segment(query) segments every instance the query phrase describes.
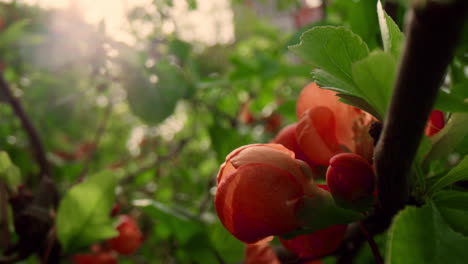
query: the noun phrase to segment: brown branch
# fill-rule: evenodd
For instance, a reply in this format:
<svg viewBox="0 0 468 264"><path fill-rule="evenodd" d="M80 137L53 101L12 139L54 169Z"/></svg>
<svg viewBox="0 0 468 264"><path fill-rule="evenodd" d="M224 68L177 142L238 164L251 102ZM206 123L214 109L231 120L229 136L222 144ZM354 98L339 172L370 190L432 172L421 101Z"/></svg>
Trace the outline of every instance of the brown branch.
<svg viewBox="0 0 468 264"><path fill-rule="evenodd" d="M394 1L390 0L386 0L384 4L384 9L389 16L397 23L398 20L397 17L399 5Z"/></svg>
<svg viewBox="0 0 468 264"><path fill-rule="evenodd" d="M8 84L4 78L2 74L0 74L0 92L4 94L8 103L11 105L15 114L19 118L24 129L29 138L35 157L40 168L40 173L41 177L49 178L51 170L50 171L50 166L47 160L46 155L43 144L37 131L33 125L18 99L13 94Z"/></svg>
<svg viewBox="0 0 468 264"><path fill-rule="evenodd" d="M468 0L459 0L445 3L433 1L427 1L425 7L417 7L413 10L411 19L407 29L407 38L395 85L394 91L382 133L375 152L375 162L378 179L379 200L382 207L391 216L406 205L409 195L408 174L424 130L429 114L432 109L439 88L445 76L446 69L452 58L466 15Z"/></svg>
<svg viewBox="0 0 468 264"><path fill-rule="evenodd" d="M371 236L362 222L359 222L359 226L366 239L367 240L373 254L377 264L384 264L384 262L377 245L374 240L372 236Z"/></svg>
<svg viewBox="0 0 468 264"><path fill-rule="evenodd" d="M1 248L5 251L9 248L10 244L9 227L9 220L8 201L10 194L10 193L9 189L7 185L1 181L0 182L0 237L1 235L0 244Z"/></svg>

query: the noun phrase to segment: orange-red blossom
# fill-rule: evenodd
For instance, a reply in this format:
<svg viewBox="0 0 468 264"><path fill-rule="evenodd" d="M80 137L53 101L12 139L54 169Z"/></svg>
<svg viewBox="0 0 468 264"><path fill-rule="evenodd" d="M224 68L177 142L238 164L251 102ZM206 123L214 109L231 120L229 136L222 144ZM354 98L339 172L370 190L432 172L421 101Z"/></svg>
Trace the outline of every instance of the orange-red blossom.
<svg viewBox="0 0 468 264"><path fill-rule="evenodd" d="M255 144L241 147L233 151L229 154L219 170L217 178L217 190L215 200L216 210L221 221L228 231L239 240L248 243L254 243L271 236L286 234L301 226L301 222L295 214L305 195L313 195L316 188L307 172L307 165L300 161L295 159L294 153L281 145L277 144Z"/></svg>

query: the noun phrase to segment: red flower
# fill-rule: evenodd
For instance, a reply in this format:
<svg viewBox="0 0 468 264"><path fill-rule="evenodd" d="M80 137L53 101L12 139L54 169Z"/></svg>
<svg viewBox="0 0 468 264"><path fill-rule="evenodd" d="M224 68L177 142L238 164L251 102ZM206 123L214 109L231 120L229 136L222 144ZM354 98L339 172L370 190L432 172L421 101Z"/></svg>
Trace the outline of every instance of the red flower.
<svg viewBox="0 0 468 264"><path fill-rule="evenodd" d="M305 193L309 193L313 187L309 178L303 170L301 162L294 159L294 153L279 144L255 144L241 147L231 152L226 158L226 162L222 164L217 177L218 186L215 201L217 213L222 223L231 234L240 240L247 243L254 243L270 236L286 234L299 227L300 223L296 216L296 208L300 203Z"/></svg>
<svg viewBox="0 0 468 264"><path fill-rule="evenodd" d="M328 186L336 202L348 206L366 206L371 205L376 184L376 180L372 166L363 158L357 154L349 153L343 153L332 157L327 171L326 178Z"/></svg>
<svg viewBox="0 0 468 264"><path fill-rule="evenodd" d="M120 254L125 255L130 255L134 253L141 245L143 241L143 236L137 224L133 219L133 218L127 215L120 215L119 219L119 223L117 227L119 234L117 237L113 238L108 241L110 248L111 248Z"/></svg>
<svg viewBox="0 0 468 264"><path fill-rule="evenodd" d="M292 239L288 240L280 238L280 242L282 243L284 247L302 259L317 259L327 255L331 253L336 249L337 249L343 240L348 225L334 225L318 231L311 234L307 235L298 236ZM317 186L329 192L329 186L325 185L319 185Z"/></svg>
<svg viewBox="0 0 468 264"><path fill-rule="evenodd" d="M297 142L296 135L296 131L297 123L295 123L290 125L283 128L276 136L271 142L272 143L282 144L284 146L295 153L296 160L297 159L299 159L307 163L311 168L315 167L315 164L311 161L307 157L301 149Z"/></svg>
<svg viewBox="0 0 468 264"><path fill-rule="evenodd" d="M72 259L74 264L117 264L118 262L114 255L113 255L109 252L98 252L100 253L79 254L73 256Z"/></svg>
<svg viewBox="0 0 468 264"><path fill-rule="evenodd" d="M273 249L269 244L268 242L262 242L264 243L248 244L246 247L245 258L243 263L246 264L279 264L281 263L277 257Z"/></svg>
<svg viewBox="0 0 468 264"><path fill-rule="evenodd" d="M348 225L334 225L329 227L313 233L308 235L304 235L296 237L290 240L280 239L280 241L283 245L286 248L302 259L317 259L327 255L331 253L339 247L344 238L345 233Z"/></svg>
<svg viewBox="0 0 468 264"><path fill-rule="evenodd" d="M430 115L428 122L425 129L425 134L429 137L430 137L439 132L445 125L445 121L443 112L437 110L433 110Z"/></svg>
<svg viewBox="0 0 468 264"><path fill-rule="evenodd" d="M370 159L372 152L372 140L368 133L368 127L371 117L366 113L356 108L340 102L335 92L323 89L314 83L311 83L304 88L298 99L296 107L296 113L299 120L296 130L297 141L303 151L312 162L323 165L328 165L329 159L336 154L347 151L356 152Z"/></svg>

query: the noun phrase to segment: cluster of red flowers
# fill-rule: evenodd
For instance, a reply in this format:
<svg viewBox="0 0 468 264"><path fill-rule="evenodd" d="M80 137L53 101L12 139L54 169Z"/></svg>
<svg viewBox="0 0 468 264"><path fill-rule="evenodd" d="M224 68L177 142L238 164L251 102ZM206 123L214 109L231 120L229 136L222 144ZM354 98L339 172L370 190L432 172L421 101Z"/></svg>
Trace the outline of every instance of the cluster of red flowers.
<svg viewBox="0 0 468 264"><path fill-rule="evenodd" d="M141 245L143 241L143 236L135 220L130 215L119 215L118 224L116 228L119 233L118 236L109 240L103 245L96 244L91 247L91 253L74 255L72 259L75 264L117 264L118 262L116 255L118 254L127 256L134 254Z"/></svg>
<svg viewBox="0 0 468 264"><path fill-rule="evenodd" d="M340 102L334 92L319 88L314 82L304 88L297 101L296 111L299 122L283 128L270 144L256 144L240 147L229 154L218 172L215 202L217 213L222 223L231 234L244 243L261 245L275 236L280 236L280 241L284 247L303 259L318 259L331 253L338 248L345 236L347 224L332 225L307 235L301 235L288 240L281 237L307 225L300 216L305 213L317 218L323 217L317 208L308 206L309 201L331 201L338 207L354 210L361 213L371 209L374 202L376 181L372 164L374 140L369 134L371 123L377 121L371 115L356 108ZM443 114L435 110L431 116L426 133L431 136L443 127ZM316 181L326 178L326 185L319 185ZM250 250L257 248L249 246ZM247 259L253 259L247 254Z"/></svg>

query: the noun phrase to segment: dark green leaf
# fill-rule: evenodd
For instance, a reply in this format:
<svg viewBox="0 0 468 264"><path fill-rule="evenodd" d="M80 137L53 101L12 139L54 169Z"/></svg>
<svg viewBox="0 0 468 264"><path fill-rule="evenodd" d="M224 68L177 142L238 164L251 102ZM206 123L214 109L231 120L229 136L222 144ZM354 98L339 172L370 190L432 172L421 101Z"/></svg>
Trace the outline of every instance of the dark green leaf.
<svg viewBox="0 0 468 264"><path fill-rule="evenodd" d="M446 221L452 228L454 230L468 236L468 213L468 192L450 191L440 191L434 195L433 199L435 204L439 210L441 214Z"/></svg>
<svg viewBox="0 0 468 264"><path fill-rule="evenodd" d="M129 76L126 80L125 84L128 95L128 102L133 113L149 124L155 125L161 122L173 113L176 105L179 100L186 96L189 90L189 85L182 72L173 64L163 62L156 65L155 72L150 77L144 74L141 69L129 68L128 71Z"/></svg>
<svg viewBox="0 0 468 264"><path fill-rule="evenodd" d="M407 207L394 218L393 223L389 232L389 236L387 248L386 263L399 264L428 264L451 263L461 264L466 262L468 258L468 238L452 230L442 217L436 208L433 204L428 204L420 208L412 207Z"/></svg>
<svg viewBox="0 0 468 264"><path fill-rule="evenodd" d="M181 245L185 244L196 235L203 231L203 224L190 213L185 210L180 208L170 207L164 204L160 203L156 201L146 200L138 200L133 203L137 206L139 206L156 221L158 225L162 225L166 226Z"/></svg>
<svg viewBox="0 0 468 264"><path fill-rule="evenodd" d="M325 71L351 86L354 85L352 74L352 64L366 57L369 53L367 45L360 37L344 27L323 26L314 28L305 32L301 37L301 41L298 45L290 46L290 49L303 59L315 66ZM342 89L344 87L335 87Z"/></svg>

